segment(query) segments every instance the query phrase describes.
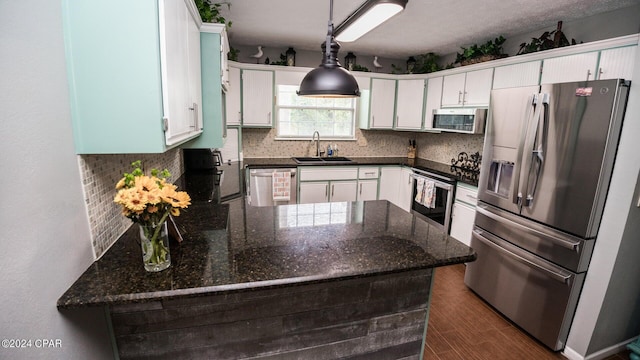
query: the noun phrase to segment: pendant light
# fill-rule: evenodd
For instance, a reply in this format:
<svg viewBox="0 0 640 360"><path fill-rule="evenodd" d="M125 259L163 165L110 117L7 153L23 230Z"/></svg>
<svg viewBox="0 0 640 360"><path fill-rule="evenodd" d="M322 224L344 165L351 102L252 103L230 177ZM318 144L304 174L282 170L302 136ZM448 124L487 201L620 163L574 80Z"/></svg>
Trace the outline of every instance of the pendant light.
<svg viewBox="0 0 640 360"><path fill-rule="evenodd" d="M340 45L336 42L333 32L333 0L330 0L330 14L327 33L326 40L321 46L323 54L322 62L319 67L307 73L300 85L300 90L296 93L300 96L315 97L359 97L360 95L358 84L354 76L342 67L338 60L338 52Z"/></svg>

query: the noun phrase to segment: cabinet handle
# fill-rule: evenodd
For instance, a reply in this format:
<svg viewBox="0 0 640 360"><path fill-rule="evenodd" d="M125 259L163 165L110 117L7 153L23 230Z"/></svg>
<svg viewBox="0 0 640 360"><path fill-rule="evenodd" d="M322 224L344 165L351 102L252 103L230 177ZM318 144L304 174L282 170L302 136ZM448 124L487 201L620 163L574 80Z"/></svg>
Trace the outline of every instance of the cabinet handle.
<svg viewBox="0 0 640 360"><path fill-rule="evenodd" d="M198 119L198 105L197 103L193 103L192 107L189 108L190 111L193 111L194 116L193 119L193 123L190 127L195 129L197 127Z"/></svg>
<svg viewBox="0 0 640 360"><path fill-rule="evenodd" d="M399 122L399 116L396 116L396 126Z"/></svg>
<svg viewBox="0 0 640 360"><path fill-rule="evenodd" d="M268 119L268 123L271 123L271 112L268 112L268 117L267 115Z"/></svg>
<svg viewBox="0 0 640 360"><path fill-rule="evenodd" d="M591 76L591 71L589 70L591 69L587 70L587 76L586 80L588 81L590 76Z"/></svg>
<svg viewBox="0 0 640 360"><path fill-rule="evenodd" d="M334 189L335 185L333 184L332 183L331 191L331 195L332 199L334 195Z"/></svg>
<svg viewBox="0 0 640 360"><path fill-rule="evenodd" d="M459 91L458 105L459 104L461 104L462 100L462 91Z"/></svg>
<svg viewBox="0 0 640 360"><path fill-rule="evenodd" d="M366 172L363 174L367 175L371 175L371 176L375 175L375 172Z"/></svg>
<svg viewBox="0 0 640 360"><path fill-rule="evenodd" d="M359 186L359 195L362 195L362 183L360 183Z"/></svg>
<svg viewBox="0 0 640 360"><path fill-rule="evenodd" d="M599 68L598 73L598 79L601 79L602 77L602 75L604 71L601 69L603 68Z"/></svg>
<svg viewBox="0 0 640 360"><path fill-rule="evenodd" d="M467 93L466 90L463 94L462 102L463 106L466 102Z"/></svg>
<svg viewBox="0 0 640 360"><path fill-rule="evenodd" d="M325 197L328 198L328 185L329 184L325 185Z"/></svg>

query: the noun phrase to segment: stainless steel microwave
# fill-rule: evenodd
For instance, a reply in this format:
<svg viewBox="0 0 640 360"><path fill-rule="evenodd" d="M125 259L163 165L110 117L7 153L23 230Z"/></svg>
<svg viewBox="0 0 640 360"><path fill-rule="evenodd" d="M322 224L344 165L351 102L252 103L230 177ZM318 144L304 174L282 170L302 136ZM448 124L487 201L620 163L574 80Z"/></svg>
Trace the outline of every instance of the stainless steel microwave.
<svg viewBox="0 0 640 360"><path fill-rule="evenodd" d="M485 125L485 121L487 113L487 109L479 108L453 108L451 109L438 109L434 110L433 121L433 130L439 130L445 132L453 132L475 134L483 134Z"/></svg>

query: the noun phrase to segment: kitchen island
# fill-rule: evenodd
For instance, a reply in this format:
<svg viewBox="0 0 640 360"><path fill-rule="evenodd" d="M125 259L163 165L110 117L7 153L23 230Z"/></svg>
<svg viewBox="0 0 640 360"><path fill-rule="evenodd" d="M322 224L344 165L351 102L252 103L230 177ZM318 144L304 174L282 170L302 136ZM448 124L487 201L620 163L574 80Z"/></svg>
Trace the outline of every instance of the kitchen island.
<svg viewBox="0 0 640 360"><path fill-rule="evenodd" d="M474 251L436 228L385 201L307 204L257 208L246 205L243 196L222 204L206 201L195 201L176 221L185 241L171 244L172 267L159 273L147 273L143 269L136 225L132 226L101 259L92 264L58 301L60 311L89 306L104 306L112 324L114 344L121 358L195 358L226 359L255 358L345 358L361 356L365 358L419 358L423 347L433 268L476 260Z"/></svg>

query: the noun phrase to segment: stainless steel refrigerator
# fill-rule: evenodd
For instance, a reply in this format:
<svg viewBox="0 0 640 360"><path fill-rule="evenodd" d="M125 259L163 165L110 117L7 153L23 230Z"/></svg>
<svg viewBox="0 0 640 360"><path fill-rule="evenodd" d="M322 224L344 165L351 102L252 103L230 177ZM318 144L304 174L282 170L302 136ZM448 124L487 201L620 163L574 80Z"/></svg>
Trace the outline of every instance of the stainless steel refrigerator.
<svg viewBox="0 0 640 360"><path fill-rule="evenodd" d="M477 261L467 264L465 284L509 319L553 350L560 350L564 347L594 246L609 184L626 104L629 83L622 80L598 80L496 90L492 90L478 194L479 199L471 243L478 255Z"/></svg>

